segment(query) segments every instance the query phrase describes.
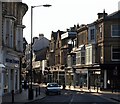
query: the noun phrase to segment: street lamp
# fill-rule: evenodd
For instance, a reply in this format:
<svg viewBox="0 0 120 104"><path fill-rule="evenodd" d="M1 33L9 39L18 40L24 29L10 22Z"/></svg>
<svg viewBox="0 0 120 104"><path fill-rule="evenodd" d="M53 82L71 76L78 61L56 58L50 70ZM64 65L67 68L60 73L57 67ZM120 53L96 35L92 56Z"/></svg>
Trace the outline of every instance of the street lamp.
<svg viewBox="0 0 120 104"><path fill-rule="evenodd" d="M30 80L31 78L30 83L31 81L30 86L28 93L28 97L30 101L31 100L33 99L33 94L32 81L32 45L33 41L32 43L33 33L33 8L38 7L43 7L41 6L45 7L49 7L53 5L46 4L45 5L31 6L31 45L30 49L31 47L30 54Z"/></svg>

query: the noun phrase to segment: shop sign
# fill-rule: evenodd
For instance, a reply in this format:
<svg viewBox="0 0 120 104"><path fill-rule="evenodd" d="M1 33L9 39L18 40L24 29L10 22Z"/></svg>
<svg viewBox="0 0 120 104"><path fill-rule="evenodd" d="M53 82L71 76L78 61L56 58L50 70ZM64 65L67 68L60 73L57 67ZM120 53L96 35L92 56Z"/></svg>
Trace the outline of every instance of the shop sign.
<svg viewBox="0 0 120 104"><path fill-rule="evenodd" d="M18 60L6 58L6 62L8 63L19 64L19 61Z"/></svg>
<svg viewBox="0 0 120 104"><path fill-rule="evenodd" d="M89 72L86 70L76 70L76 73L81 73L81 74Z"/></svg>
<svg viewBox="0 0 120 104"><path fill-rule="evenodd" d="M100 74L100 71L95 71L94 74Z"/></svg>

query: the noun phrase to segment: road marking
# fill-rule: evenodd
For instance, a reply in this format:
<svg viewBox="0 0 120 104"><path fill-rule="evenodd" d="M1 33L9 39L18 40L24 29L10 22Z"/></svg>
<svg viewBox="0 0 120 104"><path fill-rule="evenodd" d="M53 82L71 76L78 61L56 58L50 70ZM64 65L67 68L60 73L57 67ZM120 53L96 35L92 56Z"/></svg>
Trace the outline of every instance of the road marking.
<svg viewBox="0 0 120 104"><path fill-rule="evenodd" d="M71 99L69 103L70 104L72 104L73 100L75 95L73 94Z"/></svg>

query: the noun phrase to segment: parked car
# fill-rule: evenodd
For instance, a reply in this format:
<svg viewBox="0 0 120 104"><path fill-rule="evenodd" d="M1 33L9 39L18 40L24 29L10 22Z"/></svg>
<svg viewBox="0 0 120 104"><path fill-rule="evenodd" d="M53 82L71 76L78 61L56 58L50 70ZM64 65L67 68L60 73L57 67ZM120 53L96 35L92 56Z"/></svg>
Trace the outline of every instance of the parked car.
<svg viewBox="0 0 120 104"><path fill-rule="evenodd" d="M56 83L48 83L46 87L46 95L48 95L52 93L60 95L61 93L61 86Z"/></svg>

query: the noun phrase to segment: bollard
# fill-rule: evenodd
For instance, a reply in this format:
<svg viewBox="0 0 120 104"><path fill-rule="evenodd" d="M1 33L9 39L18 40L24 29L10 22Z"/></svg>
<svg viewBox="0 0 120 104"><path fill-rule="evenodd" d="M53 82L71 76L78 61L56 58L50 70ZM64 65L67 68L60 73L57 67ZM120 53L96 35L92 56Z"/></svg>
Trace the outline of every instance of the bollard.
<svg viewBox="0 0 120 104"><path fill-rule="evenodd" d="M97 94L98 92L98 82L97 84Z"/></svg>
<svg viewBox="0 0 120 104"><path fill-rule="evenodd" d="M36 89L36 98L37 96L37 87Z"/></svg>
<svg viewBox="0 0 120 104"><path fill-rule="evenodd" d="M14 90L12 90L11 94L12 92L12 103L14 103Z"/></svg>
<svg viewBox="0 0 120 104"><path fill-rule="evenodd" d="M39 87L39 96L40 94L40 85Z"/></svg>

